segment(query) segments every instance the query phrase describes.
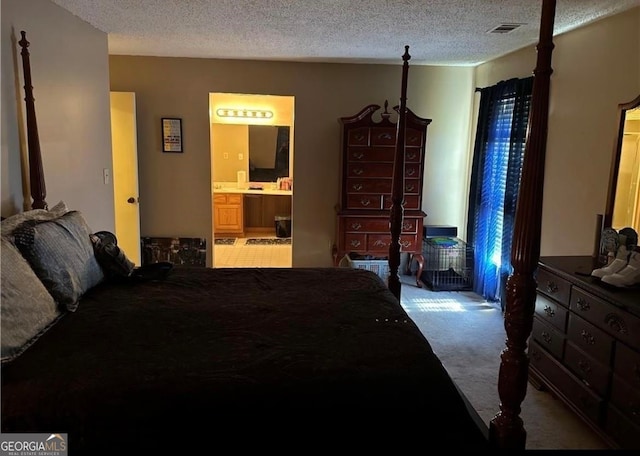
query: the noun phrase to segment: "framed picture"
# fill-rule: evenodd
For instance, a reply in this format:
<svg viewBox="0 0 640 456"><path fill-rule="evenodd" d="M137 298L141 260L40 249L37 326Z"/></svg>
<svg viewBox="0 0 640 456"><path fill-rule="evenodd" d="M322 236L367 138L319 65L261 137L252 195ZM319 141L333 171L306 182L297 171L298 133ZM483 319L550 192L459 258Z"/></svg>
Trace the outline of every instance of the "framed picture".
<svg viewBox="0 0 640 456"><path fill-rule="evenodd" d="M163 152L176 153L182 153L183 151L182 133L181 118L161 118L162 126L162 136Z"/></svg>

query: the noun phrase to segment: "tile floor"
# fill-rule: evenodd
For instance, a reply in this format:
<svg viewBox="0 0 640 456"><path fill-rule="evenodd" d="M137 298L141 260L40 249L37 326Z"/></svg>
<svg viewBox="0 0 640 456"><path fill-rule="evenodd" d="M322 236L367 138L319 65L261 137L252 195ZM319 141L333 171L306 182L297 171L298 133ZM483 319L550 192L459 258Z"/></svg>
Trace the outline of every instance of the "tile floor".
<svg viewBox="0 0 640 456"><path fill-rule="evenodd" d="M292 245L246 245L247 238L237 238L233 245L224 245L214 244L214 267L218 268L229 267L292 267ZM275 238L275 236L251 236L255 238Z"/></svg>

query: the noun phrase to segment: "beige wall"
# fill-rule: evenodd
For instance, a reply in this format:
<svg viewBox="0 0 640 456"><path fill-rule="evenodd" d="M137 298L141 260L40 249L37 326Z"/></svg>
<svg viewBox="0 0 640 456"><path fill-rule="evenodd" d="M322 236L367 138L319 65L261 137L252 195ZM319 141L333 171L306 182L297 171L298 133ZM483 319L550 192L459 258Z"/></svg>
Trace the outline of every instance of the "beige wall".
<svg viewBox="0 0 640 456"><path fill-rule="evenodd" d="M368 104L398 103L400 92L401 65L357 65L121 56L110 56L111 90L135 92L138 110L141 226L143 236L187 236L211 238L209 92L285 95L295 96L295 109L293 222L294 228L293 267L332 265L331 248L334 242L336 218L334 209L339 197L339 156L340 140L338 117L354 115ZM409 74L408 105L417 115L434 119L428 131L424 208L428 214L427 223L463 226L465 217L468 160L467 153L473 90L473 68L411 66ZM184 154L163 154L161 150L160 117L179 117L183 119Z"/></svg>
<svg viewBox="0 0 640 456"><path fill-rule="evenodd" d="M111 168L111 150L107 35L99 31L48 0L2 0L1 7L2 59L2 169L1 179L2 215L7 216L24 209L21 154L26 154L26 128L22 65L18 42L21 30L26 31L30 45L32 80L34 89L35 107L47 187L47 202L51 206L63 199L70 207L81 211L93 230L114 230L113 186L103 184L102 173L104 168Z"/></svg>
<svg viewBox="0 0 640 456"><path fill-rule="evenodd" d="M541 255L587 255L592 253L595 239L596 215L605 211L611 161L617 129L617 104L633 100L640 92L640 7L597 22L554 38L555 45L552 60L553 73L551 79L549 123L545 176L541 248ZM476 82L479 87L491 85L505 78L530 76L531 62L535 62L535 49L528 48L480 66L476 73Z"/></svg>

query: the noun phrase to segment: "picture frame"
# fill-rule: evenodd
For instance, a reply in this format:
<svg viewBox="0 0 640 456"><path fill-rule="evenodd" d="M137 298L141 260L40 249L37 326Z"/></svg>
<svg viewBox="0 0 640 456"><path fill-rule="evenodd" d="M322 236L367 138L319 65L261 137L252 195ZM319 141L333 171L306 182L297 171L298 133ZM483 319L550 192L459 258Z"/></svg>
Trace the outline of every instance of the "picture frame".
<svg viewBox="0 0 640 456"><path fill-rule="evenodd" d="M165 153L183 153L182 125L181 118L174 118L164 117L161 119L162 141L162 151Z"/></svg>

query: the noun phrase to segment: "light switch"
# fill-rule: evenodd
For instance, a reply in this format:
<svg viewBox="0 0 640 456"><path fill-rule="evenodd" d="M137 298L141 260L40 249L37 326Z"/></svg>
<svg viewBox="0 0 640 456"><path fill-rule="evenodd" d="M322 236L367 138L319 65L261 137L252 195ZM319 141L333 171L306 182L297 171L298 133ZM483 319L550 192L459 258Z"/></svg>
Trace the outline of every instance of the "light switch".
<svg viewBox="0 0 640 456"><path fill-rule="evenodd" d="M239 153L238 155L238 159L241 160L243 160L243 155L244 157L243 153Z"/></svg>
<svg viewBox="0 0 640 456"><path fill-rule="evenodd" d="M230 158L229 157L228 153L226 152L223 153L223 158L226 159Z"/></svg>
<svg viewBox="0 0 640 456"><path fill-rule="evenodd" d="M110 184L111 178L110 169L108 168L104 168L103 171L103 183L106 185Z"/></svg>

